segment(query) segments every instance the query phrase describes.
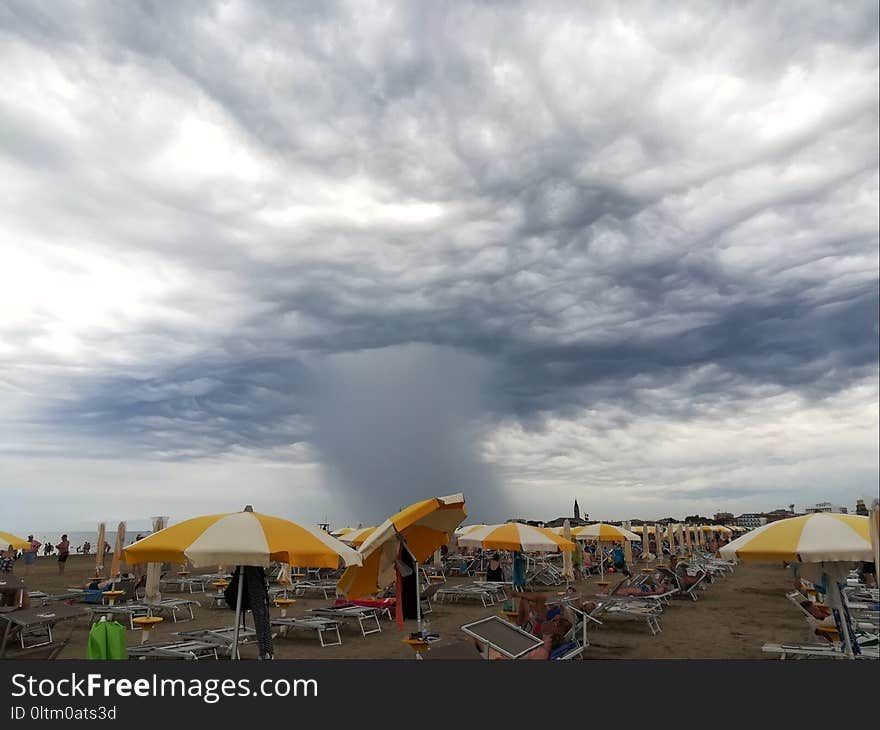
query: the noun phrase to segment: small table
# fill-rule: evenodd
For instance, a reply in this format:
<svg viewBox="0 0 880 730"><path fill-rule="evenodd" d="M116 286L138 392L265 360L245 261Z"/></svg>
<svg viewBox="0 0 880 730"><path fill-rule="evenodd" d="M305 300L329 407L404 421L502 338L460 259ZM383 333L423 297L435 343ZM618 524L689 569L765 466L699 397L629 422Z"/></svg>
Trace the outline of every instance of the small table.
<svg viewBox="0 0 880 730"><path fill-rule="evenodd" d="M485 582L486 580L487 572L485 571L476 571L475 574L476 579L477 577L477 582Z"/></svg>
<svg viewBox="0 0 880 730"><path fill-rule="evenodd" d="M297 602L296 599L286 598L275 598L275 605L281 609L281 613L280 614L282 618L286 618L288 608Z"/></svg>
<svg viewBox="0 0 880 730"><path fill-rule="evenodd" d="M124 595L124 591L118 590L109 590L103 592L103 596L107 598L109 607L115 605L115 600L121 596Z"/></svg>
<svg viewBox="0 0 880 730"><path fill-rule="evenodd" d="M154 616L145 616L143 617L137 617L131 620L133 623L141 627L142 631L141 644L146 643L149 639L151 630L164 620L162 617Z"/></svg>
<svg viewBox="0 0 880 730"><path fill-rule="evenodd" d="M401 641L406 644L414 651L416 659L422 659L421 653L424 651L429 650L429 642L423 639L406 638Z"/></svg>
<svg viewBox="0 0 880 730"><path fill-rule="evenodd" d="M641 573L645 575L651 575L655 572L655 568L650 568L646 567L641 569Z"/></svg>
<svg viewBox="0 0 880 730"><path fill-rule="evenodd" d="M429 576L429 581L432 583L441 583L446 582L445 577L441 574L433 574Z"/></svg>
<svg viewBox="0 0 880 730"><path fill-rule="evenodd" d="M516 620L519 614L518 611L508 610L502 610L500 613L504 616L506 620L513 624L516 624Z"/></svg>

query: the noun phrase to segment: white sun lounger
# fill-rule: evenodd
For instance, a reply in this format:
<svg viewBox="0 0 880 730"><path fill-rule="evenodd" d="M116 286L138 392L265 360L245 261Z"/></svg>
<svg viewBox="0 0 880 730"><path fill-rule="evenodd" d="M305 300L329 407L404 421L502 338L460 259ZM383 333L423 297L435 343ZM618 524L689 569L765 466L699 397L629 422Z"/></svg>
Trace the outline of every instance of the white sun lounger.
<svg viewBox="0 0 880 730"><path fill-rule="evenodd" d="M364 637L374 633L380 633L382 629L375 609L354 605L342 606L322 607L309 609L314 615L335 620L341 622L348 620L353 620L357 622ZM367 624L371 626L375 623L375 628L367 628Z"/></svg>
<svg viewBox="0 0 880 730"><path fill-rule="evenodd" d="M271 626L282 628L280 635L285 636L290 629L311 630L316 631L322 647L337 646L342 644L338 623L334 620L316 616L314 617L287 617L271 619ZM325 642L325 632L329 632L331 637L335 634L335 641Z"/></svg>

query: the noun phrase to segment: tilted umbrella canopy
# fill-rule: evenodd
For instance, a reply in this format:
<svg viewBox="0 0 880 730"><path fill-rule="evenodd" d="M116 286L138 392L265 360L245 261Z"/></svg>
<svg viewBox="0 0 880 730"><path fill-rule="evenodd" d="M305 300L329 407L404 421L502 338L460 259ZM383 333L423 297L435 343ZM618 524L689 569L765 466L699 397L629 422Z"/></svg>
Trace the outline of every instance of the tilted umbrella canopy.
<svg viewBox="0 0 880 730"><path fill-rule="evenodd" d="M202 516L183 521L154 533L124 549L126 561L130 564L154 562L184 563L187 558L195 565L243 565L268 567L273 561L303 566L337 568L341 557L345 565L360 565L361 557L357 552L317 527L299 525L285 519L253 512L246 511Z"/></svg>
<svg viewBox="0 0 880 730"><path fill-rule="evenodd" d="M794 561L807 563L861 561L873 560L869 530L869 518L861 516L841 514L817 513L773 522L760 527L732 541L720 549L721 556L757 561Z"/></svg>
<svg viewBox="0 0 880 730"><path fill-rule="evenodd" d="M365 542L367 538L375 532L377 528L376 526L366 527L367 528L352 529L340 537L340 541L352 546L358 548Z"/></svg>
<svg viewBox="0 0 880 730"><path fill-rule="evenodd" d="M333 537L340 538L345 535L357 529L349 526L345 526L336 530L330 531L330 533Z"/></svg>
<svg viewBox="0 0 880 730"><path fill-rule="evenodd" d="M874 501L869 513L869 527L872 550L872 558L875 565L875 571L877 565L880 564L880 501Z"/></svg>
<svg viewBox="0 0 880 730"><path fill-rule="evenodd" d="M537 527L520 523L506 523L495 525L488 525L472 531L458 539L460 545L468 547L480 547L484 549L507 550L523 552L550 551L572 551L575 547L574 543L554 533L552 529Z"/></svg>
<svg viewBox="0 0 880 730"><path fill-rule="evenodd" d="M572 529L572 536L578 540L594 540L606 542L625 541L637 541L642 540L640 536L626 529L612 525L603 523L598 523L579 527Z"/></svg>
<svg viewBox="0 0 880 730"><path fill-rule="evenodd" d="M395 580L395 562L397 558L400 538L404 540L409 551L419 563L423 562L437 550L447 543L454 531L467 516L464 496L459 494L425 500L414 504L400 511L381 524L363 543L358 550L363 559L363 565L348 568L338 582L337 588L350 599L371 595L384 589Z"/></svg>
<svg viewBox="0 0 880 730"><path fill-rule="evenodd" d="M30 544L27 540L7 532L0 531L0 549L6 549L10 544L16 550L20 549L24 550L29 549Z"/></svg>

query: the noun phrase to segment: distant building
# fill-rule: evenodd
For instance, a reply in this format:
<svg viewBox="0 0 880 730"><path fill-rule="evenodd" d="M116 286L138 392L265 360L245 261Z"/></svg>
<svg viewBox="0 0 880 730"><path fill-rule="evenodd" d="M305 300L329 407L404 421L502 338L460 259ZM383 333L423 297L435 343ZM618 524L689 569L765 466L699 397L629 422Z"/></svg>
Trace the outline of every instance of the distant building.
<svg viewBox="0 0 880 730"><path fill-rule="evenodd" d="M728 524L733 522L734 518L734 514L727 512L719 512L714 515L714 520L719 524Z"/></svg>
<svg viewBox="0 0 880 730"><path fill-rule="evenodd" d="M812 506L804 507L803 512L807 514L816 513L825 513L848 514L848 509L842 506L834 505L830 502L821 502Z"/></svg>
<svg viewBox="0 0 880 730"><path fill-rule="evenodd" d="M735 525L748 528L755 528L767 524L767 519L763 514L755 513L745 513L735 518Z"/></svg>
<svg viewBox="0 0 880 730"><path fill-rule="evenodd" d="M767 523L774 522L779 520L786 519L796 516L795 512L785 509L778 509L768 512L762 514Z"/></svg>
<svg viewBox="0 0 880 730"><path fill-rule="evenodd" d="M863 499L859 499L856 501L855 514L857 515L864 516L868 516L869 512L867 508Z"/></svg>

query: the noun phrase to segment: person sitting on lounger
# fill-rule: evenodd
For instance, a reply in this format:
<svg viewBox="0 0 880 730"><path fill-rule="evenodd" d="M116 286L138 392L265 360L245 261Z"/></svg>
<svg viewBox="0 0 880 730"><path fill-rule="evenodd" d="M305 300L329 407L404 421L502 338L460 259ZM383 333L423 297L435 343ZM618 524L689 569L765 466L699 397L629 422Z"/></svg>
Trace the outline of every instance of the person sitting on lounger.
<svg viewBox="0 0 880 730"><path fill-rule="evenodd" d="M555 650L564 645L566 641L566 637L572 626L571 622L561 614L558 614L543 623L542 634L543 643L520 658L528 660L549 660ZM502 660L510 658L490 647L485 650L479 641L475 639L475 645L480 655L489 660Z"/></svg>
<svg viewBox="0 0 880 730"><path fill-rule="evenodd" d="M639 597L655 595L662 595L670 591L672 587L670 583L662 581L657 581L650 578L638 585L630 586L622 586L613 594L616 596L628 596Z"/></svg>
<svg viewBox="0 0 880 730"><path fill-rule="evenodd" d="M679 562L676 556L670 556L670 568L674 573L679 581L682 589L686 589L699 581L703 576L701 571L701 575L693 576L689 575L687 571L687 564ZM708 582L709 576L705 576Z"/></svg>

